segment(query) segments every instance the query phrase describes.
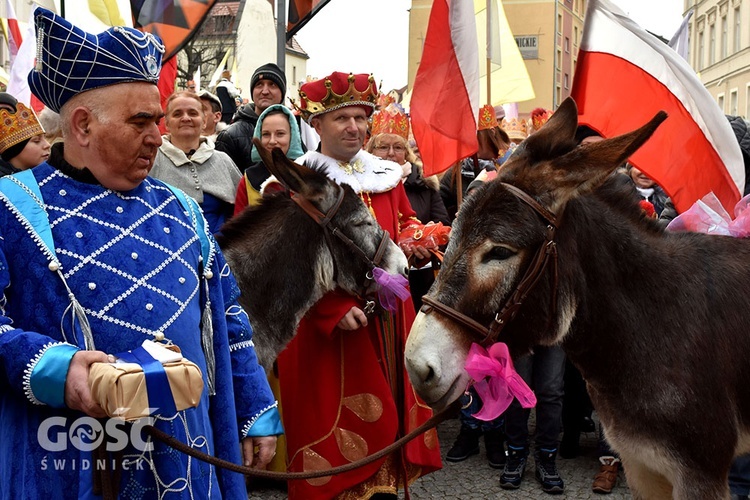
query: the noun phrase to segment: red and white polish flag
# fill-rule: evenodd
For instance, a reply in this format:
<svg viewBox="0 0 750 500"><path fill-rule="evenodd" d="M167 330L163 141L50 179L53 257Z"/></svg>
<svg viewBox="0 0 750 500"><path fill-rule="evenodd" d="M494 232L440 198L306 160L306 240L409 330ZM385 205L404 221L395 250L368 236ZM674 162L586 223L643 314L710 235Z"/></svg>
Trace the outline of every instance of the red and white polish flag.
<svg viewBox="0 0 750 500"><path fill-rule="evenodd" d="M479 62L476 23L473 2L466 0L434 0L432 7L423 52L415 80L411 100L410 113L412 130L421 154L426 176L442 172L456 162L473 154L478 150L476 134L479 103Z"/></svg>
<svg viewBox="0 0 750 500"><path fill-rule="evenodd" d="M678 211L682 212L712 190L730 214L741 197L745 182L744 166L738 142L724 114L687 62L668 46L633 22L616 6L607 0L589 0L587 9L582 40L571 95L579 106L579 123L589 126L607 138L634 130L644 124L661 109L670 115L659 127L651 138L630 158L630 162L655 180L672 198Z"/></svg>
<svg viewBox="0 0 750 500"><path fill-rule="evenodd" d="M11 0L6 0L6 4L8 32L7 32L10 57L10 64L12 65L20 47L22 42L22 38L20 30L13 5Z"/></svg>

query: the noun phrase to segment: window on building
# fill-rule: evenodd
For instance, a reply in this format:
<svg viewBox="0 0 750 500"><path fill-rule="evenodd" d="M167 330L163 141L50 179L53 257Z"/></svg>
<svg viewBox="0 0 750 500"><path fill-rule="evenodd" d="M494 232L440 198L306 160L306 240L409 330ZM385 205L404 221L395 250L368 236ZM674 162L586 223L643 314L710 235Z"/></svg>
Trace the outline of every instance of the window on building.
<svg viewBox="0 0 750 500"><path fill-rule="evenodd" d="M297 70L296 66L293 66L292 69L292 82L298 82L297 77Z"/></svg>
<svg viewBox="0 0 750 500"><path fill-rule="evenodd" d="M565 53L570 53L570 41L568 37L565 37L564 40L564 47Z"/></svg>
<svg viewBox="0 0 750 500"><path fill-rule="evenodd" d="M578 46L579 38L578 28L576 25L574 28L574 47L576 47Z"/></svg>
<svg viewBox="0 0 750 500"><path fill-rule="evenodd" d="M705 62L704 58L705 50L705 42L704 31L700 31L698 37L698 58L697 65L699 70L703 69L705 65L704 62Z"/></svg>
<svg viewBox="0 0 750 500"><path fill-rule="evenodd" d="M711 25L709 33L709 65L713 65L715 63L716 47L716 30L715 25Z"/></svg>
<svg viewBox="0 0 750 500"><path fill-rule="evenodd" d="M740 7L734 8L734 41L733 52L738 52L741 48L741 26Z"/></svg>
<svg viewBox="0 0 750 500"><path fill-rule="evenodd" d="M218 16L214 16L215 34L230 34L233 20L232 16L228 15L222 15Z"/></svg>
<svg viewBox="0 0 750 500"><path fill-rule="evenodd" d="M562 103L562 93L561 88L558 84L556 87L556 100L555 107Z"/></svg>
<svg viewBox="0 0 750 500"><path fill-rule="evenodd" d="M562 52L559 48L557 51L557 68L558 70L562 68Z"/></svg>
<svg viewBox="0 0 750 500"><path fill-rule="evenodd" d="M738 111L738 93L737 89L735 89L730 91L730 97L729 114L737 117Z"/></svg>
<svg viewBox="0 0 750 500"><path fill-rule="evenodd" d="M564 75L564 87L567 91L570 87L569 82L569 75L570 74L566 73Z"/></svg>
<svg viewBox="0 0 750 500"><path fill-rule="evenodd" d="M562 14L558 14L557 23L557 34L561 34L562 33L563 25L563 19Z"/></svg>
<svg viewBox="0 0 750 500"><path fill-rule="evenodd" d="M725 112L724 105L725 101L725 97L724 94L719 94L717 98L717 102L723 114Z"/></svg>
<svg viewBox="0 0 750 500"><path fill-rule="evenodd" d="M728 19L726 15L722 17L721 24L722 33L721 34L721 59L725 59L728 55Z"/></svg>

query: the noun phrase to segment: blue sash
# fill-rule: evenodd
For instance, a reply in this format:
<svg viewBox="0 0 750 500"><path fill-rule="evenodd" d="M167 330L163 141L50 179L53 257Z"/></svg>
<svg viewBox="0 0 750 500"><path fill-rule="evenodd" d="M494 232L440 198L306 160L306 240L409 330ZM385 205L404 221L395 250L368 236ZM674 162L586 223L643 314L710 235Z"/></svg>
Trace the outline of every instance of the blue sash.
<svg viewBox="0 0 750 500"><path fill-rule="evenodd" d="M176 407L169 383L168 377L162 364L151 356L146 349L141 346L128 352L117 354L116 357L130 363L136 363L142 366L144 373L149 404L151 410L150 414L157 413L166 416L170 416L177 413Z"/></svg>

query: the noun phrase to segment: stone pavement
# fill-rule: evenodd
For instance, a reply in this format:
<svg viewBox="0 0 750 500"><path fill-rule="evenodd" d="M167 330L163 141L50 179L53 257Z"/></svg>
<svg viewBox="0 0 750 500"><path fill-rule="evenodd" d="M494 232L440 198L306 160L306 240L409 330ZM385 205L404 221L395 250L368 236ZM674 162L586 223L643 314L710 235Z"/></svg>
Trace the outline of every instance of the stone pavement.
<svg viewBox="0 0 750 500"><path fill-rule="evenodd" d="M415 482L410 488L411 497L416 500L433 499L485 500L492 499L577 499L620 500L631 499L622 471L618 484L610 495L601 495L591 492L591 484L598 467L596 433L582 434L581 443L582 455L574 459L558 459L558 468L565 482L565 492L561 495L551 495L544 493L534 476L534 466L533 459L529 460L522 485L518 490L513 491L503 490L499 485L499 476L501 471L490 468L486 460L482 442L479 455L473 456L463 462L456 463L444 462L443 469L428 475ZM449 420L439 425L438 430L443 458L452 444L459 429L458 420ZM287 499L286 494L282 488L276 488L272 485L260 488L251 488L249 499Z"/></svg>

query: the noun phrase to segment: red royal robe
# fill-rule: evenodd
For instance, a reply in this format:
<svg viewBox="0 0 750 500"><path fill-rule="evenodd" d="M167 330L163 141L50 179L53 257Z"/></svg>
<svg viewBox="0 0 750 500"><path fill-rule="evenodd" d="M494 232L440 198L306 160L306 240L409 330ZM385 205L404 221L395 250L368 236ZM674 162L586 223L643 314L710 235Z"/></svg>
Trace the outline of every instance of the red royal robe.
<svg viewBox="0 0 750 500"><path fill-rule="evenodd" d="M284 425L286 432L290 471L320 470L349 463L374 453L394 442L400 433L397 406L403 408L401 423L404 434L419 426L432 416L432 411L416 395L403 368L403 349L415 314L411 300L403 301L397 314L381 313L380 318L370 317L367 326L354 331L339 330L335 325L354 306L363 307L362 301L336 289L324 296L303 318L295 338L278 358ZM403 467L400 458L404 456L409 481L440 468L441 462L437 434L434 429L407 444L403 452L344 474L320 479L289 481L289 499L302 499L344 497L367 497L374 493L395 491L396 479L403 485ZM397 183L386 191L375 193L359 192L365 202L370 205L380 225L397 241L398 233L406 226L417 222L398 175ZM386 374L389 369L400 371L400 387L392 387ZM393 395L400 394L398 403Z"/></svg>

